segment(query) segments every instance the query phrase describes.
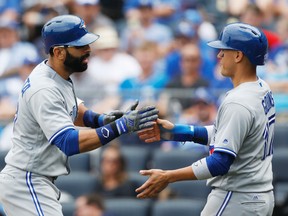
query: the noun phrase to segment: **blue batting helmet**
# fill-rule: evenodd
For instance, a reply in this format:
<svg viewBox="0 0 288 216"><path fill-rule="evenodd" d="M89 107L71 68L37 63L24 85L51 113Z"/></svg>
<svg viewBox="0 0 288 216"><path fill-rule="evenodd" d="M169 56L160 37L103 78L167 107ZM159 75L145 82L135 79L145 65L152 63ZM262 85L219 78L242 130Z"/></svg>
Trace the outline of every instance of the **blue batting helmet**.
<svg viewBox="0 0 288 216"><path fill-rule="evenodd" d="M267 39L265 35L262 31L255 27L247 24L241 23L233 23L227 25L223 30L220 35L219 40L213 41L208 43L208 46L219 49L239 50L243 52L245 56L249 59L252 64L257 65L264 65L265 61L267 57L268 48L268 44Z"/></svg>
<svg viewBox="0 0 288 216"><path fill-rule="evenodd" d="M95 41L99 38L99 35L94 34L87 31L84 21L80 18L76 16L72 15L62 15L53 18L44 25L42 29L42 37L44 44L46 53L49 53L50 48L56 46L62 46L66 45L73 46L83 46L91 43Z"/></svg>

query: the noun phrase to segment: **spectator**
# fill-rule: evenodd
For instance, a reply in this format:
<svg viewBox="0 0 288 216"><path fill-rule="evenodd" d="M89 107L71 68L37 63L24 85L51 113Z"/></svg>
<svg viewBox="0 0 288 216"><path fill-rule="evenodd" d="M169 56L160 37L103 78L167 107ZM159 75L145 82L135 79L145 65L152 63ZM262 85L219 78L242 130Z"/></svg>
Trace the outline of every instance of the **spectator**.
<svg viewBox="0 0 288 216"><path fill-rule="evenodd" d="M194 43L198 45L201 50L201 60L203 64L201 64L201 76L205 78L210 80L214 79L212 71L216 64L215 51L209 47L206 46L207 41L210 41L216 38L217 34L216 30L210 22L204 20L201 13L194 9L189 9L184 12L182 17L174 31L175 40L171 44L169 52L166 58L166 69L168 76L174 77L175 75L179 75L180 69L180 60L181 56L180 51L183 46L188 43Z"/></svg>
<svg viewBox="0 0 288 216"><path fill-rule="evenodd" d="M118 146L113 144L104 148L101 159L99 180L96 185L96 192L100 194L105 198L118 197L135 197L135 190L137 187L135 183L129 180L127 171L126 170L125 160Z"/></svg>
<svg viewBox="0 0 288 216"><path fill-rule="evenodd" d="M82 18L85 22L87 28L91 31L98 27L107 26L113 27L114 25L113 21L108 17L101 12L101 7L99 1L100 0L74 0L73 4L72 5L72 13Z"/></svg>
<svg viewBox="0 0 288 216"><path fill-rule="evenodd" d="M140 64L142 71L143 72L136 77L129 78L123 81L120 85L120 90L122 93L124 100L131 99L140 99L144 103L148 103L150 102L155 103L157 100L157 96L160 91L164 88L167 83L168 79L164 70L163 63L159 56L158 47L156 43L152 42L146 41L138 47L136 47L132 54L133 54Z"/></svg>
<svg viewBox="0 0 288 216"><path fill-rule="evenodd" d="M274 99L278 113L278 118L280 118L281 114L286 113L288 106L287 98L288 88L288 64L287 60L288 56L288 23L287 18L284 17L279 19L276 23L276 31L283 42L271 50L268 56L267 66L259 72L259 76L264 79L268 82L274 94ZM284 118L286 118L285 116L284 114Z"/></svg>
<svg viewBox="0 0 288 216"><path fill-rule="evenodd" d="M76 199L76 203L75 216L107 216L107 214L105 214L105 206L104 201L101 196L100 196L97 194L90 194L86 195L83 195L79 197Z"/></svg>
<svg viewBox="0 0 288 216"><path fill-rule="evenodd" d="M127 18L127 25L121 34L121 41L122 49L130 53L136 45L137 46L145 41L151 41L159 44L163 53L165 53L167 48L169 44L172 40L172 33L171 29L164 25L160 24L155 21L155 16L153 12L153 6L151 1L145 1L137 0L137 15Z"/></svg>
<svg viewBox="0 0 288 216"><path fill-rule="evenodd" d="M94 79L98 84L98 93L99 98L97 104L93 109L98 111L102 111L106 110L114 109L118 106L119 102L118 96L114 96L117 92L119 84L124 80L130 77L134 77L141 73L141 69L139 64L134 57L130 55L119 50L119 39L116 30L112 28L108 27L104 27L100 28L96 28L95 33L99 34L100 38L98 42L95 46L92 46L93 53L89 62L88 72L91 77L94 77ZM108 99L106 98L109 93L112 96ZM102 73L105 72L105 75Z"/></svg>
<svg viewBox="0 0 288 216"><path fill-rule="evenodd" d="M19 29L19 24L15 22L9 21L0 20L0 57L1 61L0 68L0 76L7 76L13 74L17 74L17 68L22 65L26 57L27 52L32 52L37 53L37 51L34 45L30 43L26 42L22 42L18 33Z"/></svg>
<svg viewBox="0 0 288 216"><path fill-rule="evenodd" d="M15 115L16 111L18 97L20 93L25 80L29 75L33 69L40 61L36 53L32 52L32 53L27 52L26 57L24 61L22 66L18 68L18 75L13 76L7 78L0 81L0 111L1 109L0 116L0 121L5 122L5 124L2 129L3 129L0 135L0 150L9 150L12 145L12 139L11 141L13 126L13 119Z"/></svg>
<svg viewBox="0 0 288 216"><path fill-rule="evenodd" d="M5 22L10 21L16 22L19 21L20 16L22 11L21 4L21 0L1 0L0 7L0 18L1 22Z"/></svg>
<svg viewBox="0 0 288 216"><path fill-rule="evenodd" d="M199 48L196 44L190 43L184 46L181 50L181 61L180 66L181 71L178 76L175 77L166 87L169 99L165 105L164 102L160 108L159 106L160 113L166 113L163 115L170 115L169 112L173 112L173 108L171 111L171 107L179 103L179 109L174 113L179 113L180 110L184 110L188 108L192 105L191 96L191 91L192 91L200 87L209 87L209 82L203 78L202 79L200 69L202 64L201 59L201 52ZM168 111L165 107L168 107L168 103L170 104ZM172 91L169 90L174 90Z"/></svg>
<svg viewBox="0 0 288 216"><path fill-rule="evenodd" d="M240 21L257 27L262 29L261 30L263 31L267 38L269 47L270 50L277 46L281 41L278 35L274 32L273 28L272 30L268 28L267 29L267 24L266 15L262 9L261 11L261 8L255 4L249 4L241 14L240 19Z"/></svg>
<svg viewBox="0 0 288 216"><path fill-rule="evenodd" d="M180 116L180 121L186 123L186 124L190 124L202 126L207 125L212 125L214 122L217 111L217 108L215 98L211 91L210 91L205 88L199 88L195 90L195 94L191 100L192 102L192 106L186 109Z"/></svg>

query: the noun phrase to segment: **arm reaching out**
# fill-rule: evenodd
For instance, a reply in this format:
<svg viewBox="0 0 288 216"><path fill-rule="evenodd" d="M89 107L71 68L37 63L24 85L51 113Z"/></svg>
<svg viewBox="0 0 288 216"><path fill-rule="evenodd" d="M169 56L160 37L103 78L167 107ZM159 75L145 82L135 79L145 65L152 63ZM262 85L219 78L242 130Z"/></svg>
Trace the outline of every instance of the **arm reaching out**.
<svg viewBox="0 0 288 216"><path fill-rule="evenodd" d="M192 141L200 144L207 145L208 141L208 132L207 127L200 126L186 125L178 124L174 124L167 120L159 119L158 117L157 122L157 124L156 124L151 128L138 132L138 135L140 139L148 143L149 143L162 140L186 142L187 141Z"/></svg>

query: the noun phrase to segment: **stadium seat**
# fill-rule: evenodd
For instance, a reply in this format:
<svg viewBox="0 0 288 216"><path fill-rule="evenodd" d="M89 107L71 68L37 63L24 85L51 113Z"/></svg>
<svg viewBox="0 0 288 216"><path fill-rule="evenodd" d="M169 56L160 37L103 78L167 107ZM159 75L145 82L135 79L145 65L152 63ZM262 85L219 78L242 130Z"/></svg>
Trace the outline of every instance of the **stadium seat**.
<svg viewBox="0 0 288 216"><path fill-rule="evenodd" d="M288 197L288 174L287 170L288 158L288 148L278 148L274 150L274 151L272 163L273 173L273 180L275 195L275 204L278 205L282 205Z"/></svg>
<svg viewBox="0 0 288 216"><path fill-rule="evenodd" d="M81 195L93 192L95 190L97 182L96 181L96 176L88 173L86 172L75 171L66 176L61 176L56 179L55 184L60 190L69 194L76 198Z"/></svg>
<svg viewBox="0 0 288 216"><path fill-rule="evenodd" d="M196 200L190 199L170 199L172 200L159 201L155 202L152 208L152 216L199 216L205 204L205 201Z"/></svg>
<svg viewBox="0 0 288 216"><path fill-rule="evenodd" d="M0 151L0 171L3 169L6 164L5 161L5 156L7 155L8 151Z"/></svg>
<svg viewBox="0 0 288 216"><path fill-rule="evenodd" d="M182 181L173 183L169 185L169 187L171 190L172 194L178 198L189 198L202 200L206 200L212 188L206 185L206 180L202 180L200 181Z"/></svg>
<svg viewBox="0 0 288 216"><path fill-rule="evenodd" d="M76 171L80 171L89 172L91 169L90 161L90 157L89 153L84 153L80 154L74 155L70 157L69 158L69 162L71 169L72 172Z"/></svg>
<svg viewBox="0 0 288 216"><path fill-rule="evenodd" d="M152 160L152 166L153 168L166 169L175 169L185 167L190 165L194 162L206 156L206 153L202 151L198 151L190 149L189 150L175 149L172 150L167 152L160 149L153 151Z"/></svg>
<svg viewBox="0 0 288 216"><path fill-rule="evenodd" d="M105 201L105 205L107 213L112 215L115 216L150 216L150 211L151 201L149 200L141 200L134 198L113 198L110 199L106 199Z"/></svg>
<svg viewBox="0 0 288 216"><path fill-rule="evenodd" d="M75 209L75 202L73 201L69 202L67 202L61 203L62 207L62 211L64 216L74 216L75 214L74 215Z"/></svg>
<svg viewBox="0 0 288 216"><path fill-rule="evenodd" d="M141 186L148 178L148 176L142 176L138 171L136 172L130 172L129 171L128 176L131 182L134 182L137 187Z"/></svg>
<svg viewBox="0 0 288 216"><path fill-rule="evenodd" d="M125 159L126 163L126 167L128 172L132 171L136 171L137 172L141 169L146 169L150 154L150 150L148 148L140 147L125 146L121 146L121 151Z"/></svg>
<svg viewBox="0 0 288 216"><path fill-rule="evenodd" d="M273 141L274 148L288 147L288 124L282 124L278 123L280 124L275 124L274 137L274 143Z"/></svg>

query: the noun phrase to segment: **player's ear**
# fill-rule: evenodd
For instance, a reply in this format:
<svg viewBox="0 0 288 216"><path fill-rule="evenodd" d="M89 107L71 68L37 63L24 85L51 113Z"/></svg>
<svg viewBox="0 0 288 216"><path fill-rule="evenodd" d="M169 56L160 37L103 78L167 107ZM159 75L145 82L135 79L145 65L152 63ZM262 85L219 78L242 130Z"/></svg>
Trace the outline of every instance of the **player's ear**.
<svg viewBox="0 0 288 216"><path fill-rule="evenodd" d="M59 59L65 59L66 54L65 49L64 47L54 47L53 50L54 56Z"/></svg>
<svg viewBox="0 0 288 216"><path fill-rule="evenodd" d="M239 63L244 57L244 53L240 51L236 51L235 54L235 58L234 58L236 63Z"/></svg>

